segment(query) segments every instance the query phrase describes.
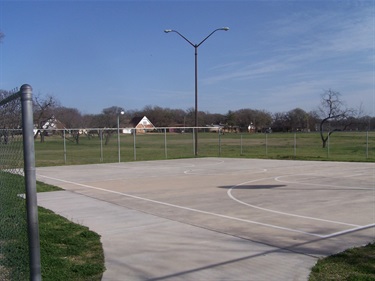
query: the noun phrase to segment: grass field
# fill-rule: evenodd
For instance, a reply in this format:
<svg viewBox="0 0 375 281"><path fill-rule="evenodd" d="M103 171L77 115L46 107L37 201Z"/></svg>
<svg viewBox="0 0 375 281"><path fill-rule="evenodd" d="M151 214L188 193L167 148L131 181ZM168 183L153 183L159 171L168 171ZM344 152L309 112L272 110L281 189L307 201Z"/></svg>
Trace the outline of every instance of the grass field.
<svg viewBox="0 0 375 281"><path fill-rule="evenodd" d="M223 135L216 133L198 133L198 157L262 158L280 159L317 160L371 162L375 162L375 132L337 132L332 135L326 148L322 148L320 137L318 133L297 133L245 134L227 133ZM35 144L37 166L63 165L118 162L118 151L117 136L113 135L107 146L98 136L89 137L82 135L78 144L69 140L65 140L59 135L45 137L45 143L40 143L38 139ZM146 133L148 134L129 135L120 134L120 162L186 158L194 157L194 142L192 133L177 134L173 133Z"/></svg>
<svg viewBox="0 0 375 281"><path fill-rule="evenodd" d="M38 207L39 221L39 226L41 261L41 271L43 280L57 281L74 280L101 280L102 273L104 272L104 255L99 235L94 232L90 231L87 227L73 223L66 219L46 209ZM0 222L0 243L1 247L0 252L0 280L29 280L29 262L26 217L26 211L25 200L17 195L24 193L24 180L22 176L1 172L2 181L0 191L0 203L1 209ZM38 192L51 191L59 189L58 188L42 183L38 182L37 185ZM7 183L11 183L12 188L4 188Z"/></svg>

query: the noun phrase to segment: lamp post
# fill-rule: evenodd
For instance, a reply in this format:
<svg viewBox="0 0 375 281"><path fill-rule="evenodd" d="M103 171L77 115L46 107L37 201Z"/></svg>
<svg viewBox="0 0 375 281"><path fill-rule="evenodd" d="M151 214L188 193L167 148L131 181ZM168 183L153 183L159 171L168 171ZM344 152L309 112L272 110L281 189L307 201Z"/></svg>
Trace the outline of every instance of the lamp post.
<svg viewBox="0 0 375 281"><path fill-rule="evenodd" d="M198 154L198 68L197 63L198 51L198 47L204 42L214 33L220 30L227 31L230 29L227 27L223 27L214 30L200 42L201 43L195 44L193 43L180 33L179 32L175 30L169 29L164 30L165 33L175 32L176 33L189 43L190 45L194 47L195 51L195 130L195 140L194 153L196 157Z"/></svg>
<svg viewBox="0 0 375 281"><path fill-rule="evenodd" d="M118 160L119 164L121 160L120 153L120 134L119 127L120 115L124 115L124 113L125 113L123 109L119 109L117 113L117 134L118 150Z"/></svg>

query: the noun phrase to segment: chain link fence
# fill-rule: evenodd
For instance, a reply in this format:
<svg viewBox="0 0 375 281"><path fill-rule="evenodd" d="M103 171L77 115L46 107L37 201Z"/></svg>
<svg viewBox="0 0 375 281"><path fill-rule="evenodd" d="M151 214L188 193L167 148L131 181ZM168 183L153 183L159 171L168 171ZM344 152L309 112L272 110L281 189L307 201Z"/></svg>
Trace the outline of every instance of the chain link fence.
<svg viewBox="0 0 375 281"><path fill-rule="evenodd" d="M29 263L28 258L27 226L25 201L22 197L25 193L25 187L23 177L23 155L22 134L20 130L1 129L0 132L0 149L1 153L0 164L0 234L0 272L1 280L27 280L29 275L28 267Z"/></svg>
<svg viewBox="0 0 375 281"><path fill-rule="evenodd" d="M120 132L131 132L117 134L117 129L88 129L54 130L48 131L43 143L37 140L35 144L37 165L41 166L119 162L185 158L195 157L194 128L175 128L169 127L152 130L129 128L120 128ZM310 133L238 133L224 132L215 128L206 127L199 128L197 153L199 157L229 157L316 160L349 161L375 161L375 132L336 132L332 134L324 149L318 132Z"/></svg>
<svg viewBox="0 0 375 281"><path fill-rule="evenodd" d="M31 87L28 85L23 85L20 91L14 93L5 99L0 100L0 114L2 118L0 122L0 280L41 280L40 269L40 260L39 239L36 197L35 162L34 153L32 108Z"/></svg>

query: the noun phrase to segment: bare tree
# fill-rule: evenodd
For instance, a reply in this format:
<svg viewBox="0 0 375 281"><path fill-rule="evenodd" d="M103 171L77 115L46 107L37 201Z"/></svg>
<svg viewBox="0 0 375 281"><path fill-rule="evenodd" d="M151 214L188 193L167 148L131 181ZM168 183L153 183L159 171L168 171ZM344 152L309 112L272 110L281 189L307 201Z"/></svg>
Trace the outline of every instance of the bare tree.
<svg viewBox="0 0 375 281"><path fill-rule="evenodd" d="M1 43L3 39L5 36L5 35L1 30L0 33L0 43Z"/></svg>
<svg viewBox="0 0 375 281"><path fill-rule="evenodd" d="M119 118L119 122L123 121L119 117L120 111L121 113L124 109L120 107L116 106L112 106L102 110L102 113L96 116L96 121L99 126L99 127L106 128L108 129L104 130L103 129L103 133L105 138L105 145L107 145L108 144L112 136L116 131L112 129L117 127L117 118Z"/></svg>
<svg viewBox="0 0 375 281"><path fill-rule="evenodd" d="M14 100L5 104L6 105L0 106L0 117L1 115L0 124L0 129L14 129L21 128L21 104L19 100L18 98L18 100ZM2 90L0 90L0 101L4 100L13 94L14 94L14 92Z"/></svg>
<svg viewBox="0 0 375 281"><path fill-rule="evenodd" d="M322 142L322 147L325 148L328 139L332 133L336 131L340 131L344 130L355 122L356 118L357 111L351 108L347 108L341 98L341 93L329 89L322 94L321 99L321 105L319 108L320 114L322 118L320 122L320 134Z"/></svg>
<svg viewBox="0 0 375 281"><path fill-rule="evenodd" d="M74 108L70 108L61 106L54 109L54 115L59 121L63 123L65 127L70 129L81 128L82 126L82 116L78 109Z"/></svg>
<svg viewBox="0 0 375 281"><path fill-rule="evenodd" d="M78 109L74 108L60 107L58 107L54 109L54 115L57 120L62 123L65 129L69 128L70 129L77 129L82 127L83 122L83 118L81 114ZM73 140L76 144L79 144L79 140L80 134L83 131L79 130L65 130L65 135L65 138L69 140ZM67 135L71 136L71 138L67 137ZM70 134L66 134L66 133L67 131ZM63 137L63 132L62 135Z"/></svg>
<svg viewBox="0 0 375 281"><path fill-rule="evenodd" d="M289 117L287 112L277 112L272 115L273 120L272 125L272 131L277 132L287 132L291 131L292 128L291 127Z"/></svg>
<svg viewBox="0 0 375 281"><path fill-rule="evenodd" d="M35 140L39 134L41 138L41 142L44 142L44 138L46 130L49 130L48 126L46 122L53 117L53 112L54 108L58 105L58 101L52 96L40 97L42 96L35 96L34 101L34 122L35 122L37 126L37 130L34 136Z"/></svg>

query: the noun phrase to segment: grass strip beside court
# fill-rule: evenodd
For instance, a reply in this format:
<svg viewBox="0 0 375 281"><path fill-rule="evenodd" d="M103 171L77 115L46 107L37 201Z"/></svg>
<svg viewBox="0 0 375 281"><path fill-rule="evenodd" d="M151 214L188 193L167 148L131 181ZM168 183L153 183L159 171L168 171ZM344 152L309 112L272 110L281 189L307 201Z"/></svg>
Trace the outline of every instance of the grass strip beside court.
<svg viewBox="0 0 375 281"><path fill-rule="evenodd" d="M41 250L41 264L42 280L48 280L55 281L59 280L63 281L68 280L100 280L104 271L104 256L102 246L100 240L100 236L96 233L81 225L73 223L66 219L50 211L43 208L39 208L39 222Z"/></svg>
<svg viewBox="0 0 375 281"><path fill-rule="evenodd" d="M375 280L375 243L371 243L366 246L362 247L349 249L341 253L336 254L320 260L317 263L312 269L309 279L309 281L318 281L323 280L327 281L332 280L332 281L337 280L348 281L352 280L361 281L366 281Z"/></svg>
<svg viewBox="0 0 375 281"><path fill-rule="evenodd" d="M41 271L43 280L59 281L72 280L100 280L105 269L104 264L104 254L100 240L100 236L86 227L72 222L46 209L38 207L41 260ZM0 272L1 280L27 280L29 276L28 246L27 237L25 201L19 195L24 188L24 181L23 176L2 172L3 183L11 180L14 186L20 186L19 190L12 188L5 188L4 184L0 190L1 222L0 233ZM39 182L37 182L37 188L38 192L58 190L59 188Z"/></svg>

